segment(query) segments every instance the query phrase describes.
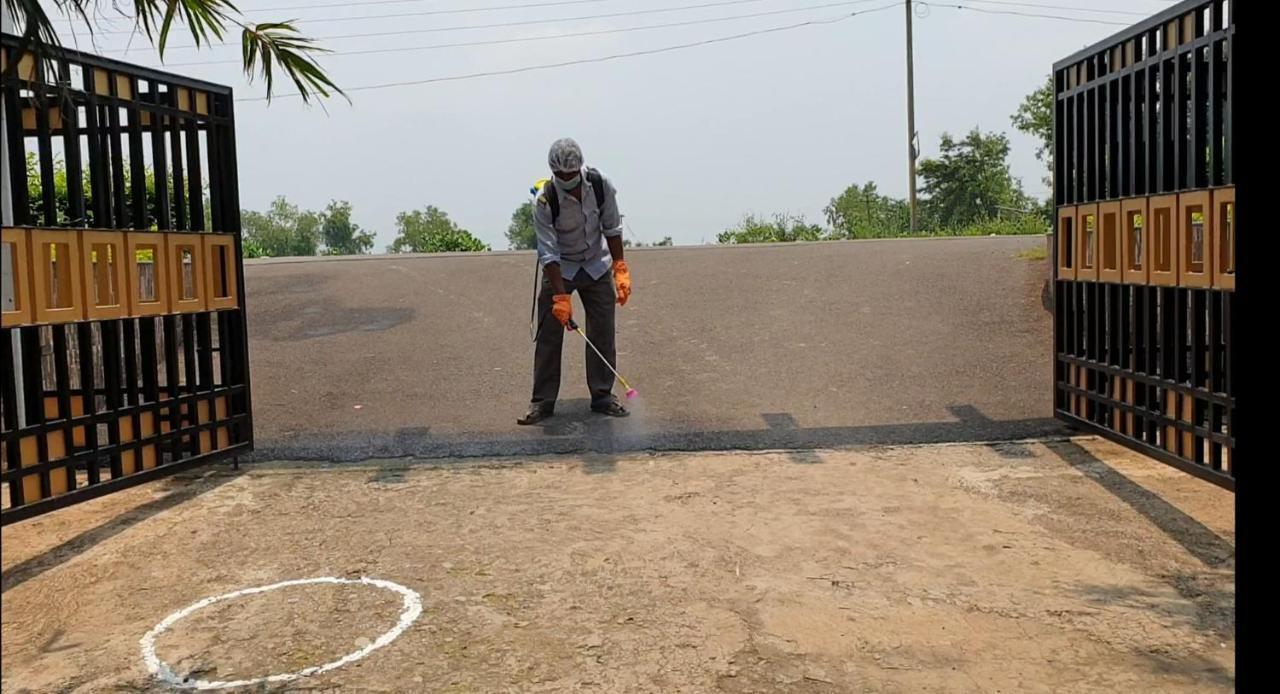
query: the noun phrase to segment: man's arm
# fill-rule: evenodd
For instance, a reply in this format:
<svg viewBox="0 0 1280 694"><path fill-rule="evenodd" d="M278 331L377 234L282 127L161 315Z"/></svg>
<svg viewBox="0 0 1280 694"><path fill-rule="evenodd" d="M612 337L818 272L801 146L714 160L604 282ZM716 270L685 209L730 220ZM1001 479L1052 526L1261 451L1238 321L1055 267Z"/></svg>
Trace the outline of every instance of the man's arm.
<svg viewBox="0 0 1280 694"><path fill-rule="evenodd" d="M624 260L624 247L622 241L622 237L620 236L607 236L606 239L610 254L615 263Z"/></svg>
<svg viewBox="0 0 1280 694"><path fill-rule="evenodd" d="M566 293L560 269L560 257L556 233L554 229L550 208L543 196L556 193L552 191L545 191L539 198L535 205L533 214L538 257L544 273L551 285L554 293L559 295Z"/></svg>
<svg viewBox="0 0 1280 694"><path fill-rule="evenodd" d="M616 195L616 190L610 181L602 176L602 181L605 188L605 196L604 203L600 211L600 226L609 248L612 259L616 262L624 259L624 247L622 241L623 230Z"/></svg>

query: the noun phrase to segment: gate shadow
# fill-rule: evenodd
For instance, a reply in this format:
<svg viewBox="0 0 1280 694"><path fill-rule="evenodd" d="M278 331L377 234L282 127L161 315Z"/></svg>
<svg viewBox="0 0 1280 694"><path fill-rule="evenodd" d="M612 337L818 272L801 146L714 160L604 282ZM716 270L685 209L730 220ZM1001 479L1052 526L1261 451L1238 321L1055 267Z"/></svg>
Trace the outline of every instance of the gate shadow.
<svg viewBox="0 0 1280 694"><path fill-rule="evenodd" d="M154 483L172 485L173 489L164 495L130 509L47 550L14 565L0 574L0 595L73 559L99 544L160 513L197 498L239 477L242 472L234 472L228 469L216 468L214 472L207 472L193 478L190 473L174 475Z"/></svg>
<svg viewBox="0 0 1280 694"><path fill-rule="evenodd" d="M1158 495L1109 466L1095 455L1074 441L1065 440L1047 443L1046 447L1066 463L1080 472L1086 478L1094 482L1148 520L1164 534L1176 542L1205 566L1216 568L1234 561L1235 553L1234 545L1200 522Z"/></svg>
<svg viewBox="0 0 1280 694"><path fill-rule="evenodd" d="M957 419L946 421L830 427L801 427L790 413L761 413L762 428L747 429L651 431L629 419L612 419L595 415L559 414L544 425L515 432L474 432L434 434L428 428L418 427L387 431L315 432L257 441L251 461L352 462L376 459L415 458L423 459L531 456L562 454L593 455L598 472L609 471L601 456L633 452L691 452L725 450L792 450L794 462L820 462L805 452L817 449L880 445L906 445L936 443L971 443L1065 436L1069 432L1063 423L1049 417L995 421L982 415L975 407L965 405L948 408ZM1018 445L998 447L1002 454L1021 458Z"/></svg>

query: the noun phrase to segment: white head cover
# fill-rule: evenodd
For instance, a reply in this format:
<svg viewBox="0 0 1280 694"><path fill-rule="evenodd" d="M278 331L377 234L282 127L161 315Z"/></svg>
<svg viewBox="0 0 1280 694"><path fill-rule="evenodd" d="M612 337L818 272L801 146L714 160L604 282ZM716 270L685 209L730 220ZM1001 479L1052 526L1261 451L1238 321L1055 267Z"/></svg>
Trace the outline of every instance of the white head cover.
<svg viewBox="0 0 1280 694"><path fill-rule="evenodd" d="M577 142L570 138L562 138L555 141L551 146L548 157L548 163L553 172L566 173L581 171L584 160L582 151Z"/></svg>

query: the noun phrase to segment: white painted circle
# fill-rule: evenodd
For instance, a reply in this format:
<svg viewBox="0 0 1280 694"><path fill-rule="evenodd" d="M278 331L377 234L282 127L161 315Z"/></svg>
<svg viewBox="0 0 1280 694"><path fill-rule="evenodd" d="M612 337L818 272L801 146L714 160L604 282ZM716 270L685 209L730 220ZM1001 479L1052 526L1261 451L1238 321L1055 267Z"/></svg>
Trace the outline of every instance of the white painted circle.
<svg viewBox="0 0 1280 694"><path fill-rule="evenodd" d="M361 659L397 638L419 617L422 611L421 597L418 593L402 585L386 580L364 577L353 579L330 577L318 577L285 581L269 585L245 589L201 600L171 614L159 623L139 641L144 663L151 674L165 683L178 688L201 690L211 690L250 686L259 684L288 682L325 673ZM251 679L228 681L191 680L180 677L155 654L155 640L176 623L195 612L216 603L288 587L313 584L368 585L392 591L403 596L403 607L396 625L362 648L331 662L290 673L270 675Z"/></svg>

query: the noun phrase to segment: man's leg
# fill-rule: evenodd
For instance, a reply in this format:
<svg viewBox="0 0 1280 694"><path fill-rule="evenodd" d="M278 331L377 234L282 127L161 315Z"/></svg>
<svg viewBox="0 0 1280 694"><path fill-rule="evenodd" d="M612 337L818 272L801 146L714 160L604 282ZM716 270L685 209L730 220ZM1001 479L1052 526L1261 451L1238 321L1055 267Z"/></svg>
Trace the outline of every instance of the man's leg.
<svg viewBox="0 0 1280 694"><path fill-rule="evenodd" d="M544 276L537 306L540 323L537 332L534 360L534 377L532 407L548 414L553 413L558 394L561 378L561 353L565 329L551 313L553 291L549 282ZM574 283L567 277L564 281L566 291L572 294L574 290Z"/></svg>
<svg viewBox="0 0 1280 694"><path fill-rule="evenodd" d="M608 408L615 405L616 401L612 393L615 377L608 365L616 366L615 332L616 295L611 272L607 273L598 280L591 280L588 275L577 287L586 313L585 330L590 341L608 361L607 366L590 346L586 346L586 368L593 409Z"/></svg>

